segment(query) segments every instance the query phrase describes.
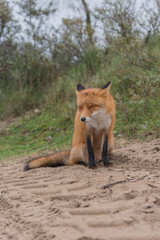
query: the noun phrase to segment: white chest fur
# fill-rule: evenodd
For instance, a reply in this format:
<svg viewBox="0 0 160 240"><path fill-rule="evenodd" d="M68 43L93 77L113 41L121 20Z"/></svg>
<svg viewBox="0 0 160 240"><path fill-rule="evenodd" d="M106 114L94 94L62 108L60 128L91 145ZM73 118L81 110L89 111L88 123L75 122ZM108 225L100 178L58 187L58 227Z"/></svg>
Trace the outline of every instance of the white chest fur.
<svg viewBox="0 0 160 240"><path fill-rule="evenodd" d="M102 110L94 112L91 116L92 117L87 117L86 120L86 125L87 129L95 128L96 130L107 129L110 127L111 123L111 115L112 115L111 113L107 114L106 115L106 111L107 110L103 109Z"/></svg>

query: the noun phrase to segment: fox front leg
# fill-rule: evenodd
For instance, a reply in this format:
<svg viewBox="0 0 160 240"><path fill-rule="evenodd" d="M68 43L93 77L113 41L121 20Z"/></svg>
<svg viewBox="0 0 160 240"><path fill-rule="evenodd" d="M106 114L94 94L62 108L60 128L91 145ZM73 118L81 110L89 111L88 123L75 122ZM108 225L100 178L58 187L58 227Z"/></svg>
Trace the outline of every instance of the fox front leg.
<svg viewBox="0 0 160 240"><path fill-rule="evenodd" d="M87 146L88 154L89 164L89 168L94 169L96 168L95 159L93 146L91 140L89 136L87 138Z"/></svg>
<svg viewBox="0 0 160 240"><path fill-rule="evenodd" d="M106 134L105 137L102 150L102 159L104 166L111 164L110 163L108 155L108 134Z"/></svg>

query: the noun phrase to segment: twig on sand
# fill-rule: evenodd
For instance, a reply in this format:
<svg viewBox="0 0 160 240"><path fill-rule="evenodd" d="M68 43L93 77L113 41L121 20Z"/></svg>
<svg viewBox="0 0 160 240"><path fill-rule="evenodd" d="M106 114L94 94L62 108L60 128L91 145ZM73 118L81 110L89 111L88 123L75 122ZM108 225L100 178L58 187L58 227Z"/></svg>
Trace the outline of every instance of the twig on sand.
<svg viewBox="0 0 160 240"><path fill-rule="evenodd" d="M134 179L135 178L130 178L123 180L111 183L110 182L107 184L101 187L104 189L109 188L115 185L129 182L136 182L145 178L146 176L147 175L144 176L140 178Z"/></svg>

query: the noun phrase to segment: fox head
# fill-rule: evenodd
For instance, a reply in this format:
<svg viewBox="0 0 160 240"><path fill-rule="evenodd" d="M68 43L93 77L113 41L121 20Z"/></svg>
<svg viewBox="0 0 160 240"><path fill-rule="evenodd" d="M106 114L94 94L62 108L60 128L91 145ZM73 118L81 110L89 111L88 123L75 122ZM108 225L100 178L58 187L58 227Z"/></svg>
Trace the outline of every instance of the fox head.
<svg viewBox="0 0 160 240"><path fill-rule="evenodd" d="M85 87L83 85L79 84L77 86L77 105L78 111L80 118L81 121L85 123L89 123L89 121L92 126L93 124L93 123L97 122L98 119L102 119L105 115L106 117L107 109L107 102L109 101L108 98L111 85L111 81L101 88L89 89L85 89ZM91 123L92 121L92 125Z"/></svg>

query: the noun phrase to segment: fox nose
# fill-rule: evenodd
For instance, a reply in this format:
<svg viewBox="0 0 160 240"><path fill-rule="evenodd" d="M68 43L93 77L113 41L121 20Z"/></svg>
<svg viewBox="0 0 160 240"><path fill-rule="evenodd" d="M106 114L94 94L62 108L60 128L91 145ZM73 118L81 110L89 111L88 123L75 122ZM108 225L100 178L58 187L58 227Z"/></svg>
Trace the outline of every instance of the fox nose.
<svg viewBox="0 0 160 240"><path fill-rule="evenodd" d="M84 121L85 123L86 119L85 117L81 117L80 119L83 123Z"/></svg>

